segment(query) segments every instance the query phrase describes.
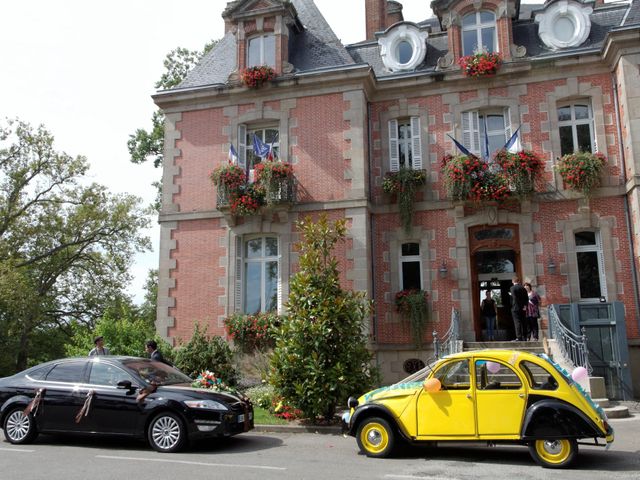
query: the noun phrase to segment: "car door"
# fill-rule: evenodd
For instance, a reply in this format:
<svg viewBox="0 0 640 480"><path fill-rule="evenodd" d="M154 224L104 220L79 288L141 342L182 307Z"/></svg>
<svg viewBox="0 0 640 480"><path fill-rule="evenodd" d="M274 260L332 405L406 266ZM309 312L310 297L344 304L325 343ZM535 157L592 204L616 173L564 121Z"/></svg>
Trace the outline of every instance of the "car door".
<svg viewBox="0 0 640 480"><path fill-rule="evenodd" d="M94 392L90 411L87 416L94 431L111 434L134 434L139 433L142 415L140 406L137 402L136 382L133 377L111 361L100 360L98 356L94 361L90 362L89 386ZM122 381L129 381L134 388L128 389L118 388L118 383Z"/></svg>
<svg viewBox="0 0 640 480"><path fill-rule="evenodd" d="M527 394L525 384L516 369L509 364L495 359L483 358L476 358L474 364L476 388L476 411L478 434L480 438L519 438L521 426L527 400Z"/></svg>
<svg viewBox="0 0 640 480"><path fill-rule="evenodd" d="M84 382L87 364L86 360L79 359L57 363L48 373L42 385L46 390L37 416L39 428L43 430L73 432L86 430L85 426L75 422L75 417L82 407L85 395L88 390Z"/></svg>
<svg viewBox="0 0 640 480"><path fill-rule="evenodd" d="M433 375L441 382L441 390L434 392L428 392L424 390L420 392L417 402L418 437L462 438L475 437L476 433L475 407L473 397L469 363L469 358L450 361L439 365Z"/></svg>

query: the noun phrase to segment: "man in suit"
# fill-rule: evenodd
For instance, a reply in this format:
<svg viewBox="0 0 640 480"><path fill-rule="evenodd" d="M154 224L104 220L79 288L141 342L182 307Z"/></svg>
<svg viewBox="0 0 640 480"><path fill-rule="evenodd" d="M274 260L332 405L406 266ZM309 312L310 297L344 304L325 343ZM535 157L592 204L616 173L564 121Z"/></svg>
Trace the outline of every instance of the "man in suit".
<svg viewBox="0 0 640 480"><path fill-rule="evenodd" d="M516 339L514 341L526 341L526 309L528 302L528 295L526 290L517 276L514 276L512 280L513 285L510 289L511 303L511 312L514 323Z"/></svg>
<svg viewBox="0 0 640 480"><path fill-rule="evenodd" d="M148 340L145 345L146 352L150 354L150 359L164 363L167 363L161 353L157 348L157 342L153 340Z"/></svg>

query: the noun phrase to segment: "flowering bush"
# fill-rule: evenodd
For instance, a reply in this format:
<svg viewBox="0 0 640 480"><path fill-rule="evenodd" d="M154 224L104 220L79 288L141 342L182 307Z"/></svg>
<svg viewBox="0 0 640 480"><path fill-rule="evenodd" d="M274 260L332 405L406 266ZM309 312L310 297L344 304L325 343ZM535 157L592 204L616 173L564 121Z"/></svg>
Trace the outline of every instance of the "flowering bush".
<svg viewBox="0 0 640 480"><path fill-rule="evenodd" d="M302 411L287 404L283 398L279 397L275 397L273 400L273 412L276 417L282 418L286 420L295 420L302 417Z"/></svg>
<svg viewBox="0 0 640 480"><path fill-rule="evenodd" d="M267 383L263 383L263 384L252 387L246 390L245 394L252 402L255 405L266 410L271 410L274 404L273 399L275 395L274 389L271 385Z"/></svg>
<svg viewBox="0 0 640 480"><path fill-rule="evenodd" d="M448 196L455 201L465 201L471 198L474 185L481 182L484 174L488 167L488 164L475 156L457 155L459 156L446 155L442 160L442 169L444 176L444 181Z"/></svg>
<svg viewBox="0 0 640 480"><path fill-rule="evenodd" d="M401 221L406 232L410 231L414 208L415 192L418 188L426 183L426 170L416 170L409 168L401 168L396 172L388 172L383 179L382 186L383 191L388 194L397 194L399 203Z"/></svg>
<svg viewBox="0 0 640 480"><path fill-rule="evenodd" d="M510 188L516 195L522 197L530 194L535 191L536 182L544 168L544 164L542 160L536 153L529 151L523 151L516 153L511 153L503 149L496 153L494 161L500 168L504 177Z"/></svg>
<svg viewBox="0 0 640 480"><path fill-rule="evenodd" d="M580 152L563 156L556 167L563 180L568 187L573 190L582 192L588 198L591 194L593 189L599 185L602 171L607 161L605 156L601 153Z"/></svg>
<svg viewBox="0 0 640 480"><path fill-rule="evenodd" d="M270 313L260 313L253 315L234 314L226 318L224 322L227 332L234 341L235 344L245 352L251 352L257 349L263 349L273 347L275 339L275 333L281 322L281 318L277 314L269 312Z"/></svg>
<svg viewBox="0 0 640 480"><path fill-rule="evenodd" d="M411 321L412 335L415 343L418 348L421 346L424 326L428 318L428 293L422 290L412 289L406 289L396 293L395 300L396 310Z"/></svg>
<svg viewBox="0 0 640 480"><path fill-rule="evenodd" d="M228 164L222 165L213 170L210 177L214 185L223 187L231 191L239 188L246 183L246 175L244 169L237 165L229 163Z"/></svg>
<svg viewBox="0 0 640 480"><path fill-rule="evenodd" d="M248 216L256 214L264 204L264 197L265 193L263 188L259 185L253 184L248 184L231 193L230 202L231 200L230 210L233 215L244 216Z"/></svg>
<svg viewBox="0 0 640 480"><path fill-rule="evenodd" d="M209 389L217 391L230 391L231 389L223 382L221 378L217 377L214 373L208 370L205 370L200 373L196 379L192 384L193 387L198 388L202 388Z"/></svg>
<svg viewBox="0 0 640 480"><path fill-rule="evenodd" d="M457 61L462 68L465 76L472 77L476 77L492 75L496 74L502 63L502 56L496 52L487 52L486 50L482 50L474 53L474 54L462 57Z"/></svg>
<svg viewBox="0 0 640 480"><path fill-rule="evenodd" d="M275 76L274 70L268 66L265 65L261 66L257 66L251 67L244 69L241 73L241 79L243 83L247 86L251 88L255 88L259 87L266 81L272 80Z"/></svg>

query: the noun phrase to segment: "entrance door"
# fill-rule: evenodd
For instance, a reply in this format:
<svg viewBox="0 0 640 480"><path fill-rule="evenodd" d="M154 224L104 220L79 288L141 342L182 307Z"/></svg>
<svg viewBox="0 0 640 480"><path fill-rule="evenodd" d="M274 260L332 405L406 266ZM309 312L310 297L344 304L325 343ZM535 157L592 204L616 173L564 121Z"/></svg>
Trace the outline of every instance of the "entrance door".
<svg viewBox="0 0 640 480"><path fill-rule="evenodd" d="M520 274L519 238L517 225L498 225L494 226L477 226L469 229L472 300L473 304L475 335L478 341L488 339L487 325L479 307L488 289L496 302L498 308L497 325L497 330L494 334L494 340L507 340L515 337L510 311L511 303L509 293L512 277Z"/></svg>

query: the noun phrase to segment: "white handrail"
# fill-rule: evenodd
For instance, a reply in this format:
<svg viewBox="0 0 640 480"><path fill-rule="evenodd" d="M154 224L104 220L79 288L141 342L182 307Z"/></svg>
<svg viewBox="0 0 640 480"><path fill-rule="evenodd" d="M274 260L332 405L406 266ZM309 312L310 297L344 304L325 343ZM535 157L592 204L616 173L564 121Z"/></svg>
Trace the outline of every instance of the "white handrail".
<svg viewBox="0 0 640 480"><path fill-rule="evenodd" d="M576 334L570 330L561 322L558 313L552 304L548 308L550 327L550 333L551 337L556 339L561 351L565 358L571 361L576 367L581 366L587 369L590 376L594 370L590 364L585 329L582 329L581 335Z"/></svg>

